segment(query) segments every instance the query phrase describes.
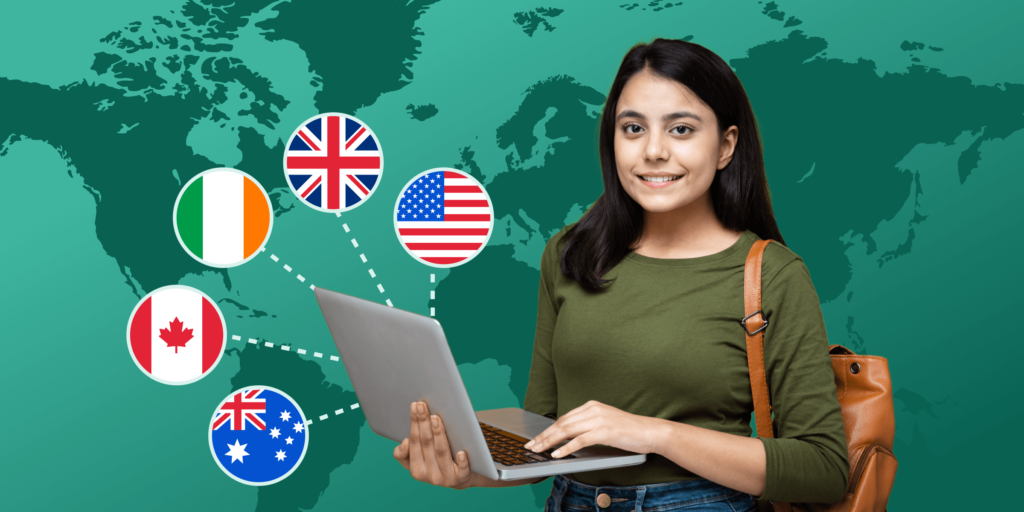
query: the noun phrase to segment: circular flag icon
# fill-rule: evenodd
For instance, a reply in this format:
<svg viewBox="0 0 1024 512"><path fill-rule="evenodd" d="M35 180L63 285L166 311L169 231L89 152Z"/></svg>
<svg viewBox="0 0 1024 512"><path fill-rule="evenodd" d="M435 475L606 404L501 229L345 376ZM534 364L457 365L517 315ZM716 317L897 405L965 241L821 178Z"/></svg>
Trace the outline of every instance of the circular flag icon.
<svg viewBox="0 0 1024 512"><path fill-rule="evenodd" d="M128 348L133 360L144 373L153 379L164 384L183 385L197 381L214 369L223 355L226 338L226 324L223 315L213 300L198 290L184 285L170 285L155 290L144 297L135 307L130 317L127 330Z"/></svg>
<svg viewBox="0 0 1024 512"><path fill-rule="evenodd" d="M432 267L447 268L458 266L468 262L485 247L493 228L493 210L491 201L484 187L470 175L462 171L449 168L435 168L417 175L404 187L396 203L394 221L397 236L408 253L421 262Z"/></svg>
<svg viewBox="0 0 1024 512"><path fill-rule="evenodd" d="M273 484L289 476L300 464L306 452L309 437L303 413L296 402L282 391L264 386L250 386L234 392L222 401L215 411L210 423L209 436L210 449L217 463L224 472L237 481L248 485L259 486Z"/></svg>
<svg viewBox="0 0 1024 512"><path fill-rule="evenodd" d="M273 222L273 212L269 197L261 185L246 173L231 168L215 168L200 173L187 182L180 192L174 206L173 223L178 240L187 253L205 265L218 268L227 268L239 265L253 258L260 250L269 238Z"/></svg>
<svg viewBox="0 0 1024 512"><path fill-rule="evenodd" d="M349 115L337 113L327 113L308 119L293 132L284 155L284 170L287 181L293 193L307 205L317 210L332 213L350 210L364 203L375 191L382 175L383 158L379 140L365 123Z"/></svg>

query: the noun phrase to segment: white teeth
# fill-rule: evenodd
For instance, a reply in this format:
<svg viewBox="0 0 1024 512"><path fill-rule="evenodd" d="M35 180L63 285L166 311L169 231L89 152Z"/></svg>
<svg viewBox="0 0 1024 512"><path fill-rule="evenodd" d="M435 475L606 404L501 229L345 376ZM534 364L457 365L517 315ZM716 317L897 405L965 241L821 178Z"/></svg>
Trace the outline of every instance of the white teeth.
<svg viewBox="0 0 1024 512"><path fill-rule="evenodd" d="M658 183L662 182L673 181L678 179L682 176L662 177L652 177L640 176L641 179L645 181Z"/></svg>

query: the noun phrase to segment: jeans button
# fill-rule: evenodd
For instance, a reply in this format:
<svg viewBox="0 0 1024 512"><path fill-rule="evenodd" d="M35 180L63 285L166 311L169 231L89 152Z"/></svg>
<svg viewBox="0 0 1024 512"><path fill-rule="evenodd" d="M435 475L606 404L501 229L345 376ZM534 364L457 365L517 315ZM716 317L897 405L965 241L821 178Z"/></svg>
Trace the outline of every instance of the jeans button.
<svg viewBox="0 0 1024 512"><path fill-rule="evenodd" d="M605 493L602 493L597 496L596 501L597 505L601 508L608 508L611 504L611 499L609 495Z"/></svg>

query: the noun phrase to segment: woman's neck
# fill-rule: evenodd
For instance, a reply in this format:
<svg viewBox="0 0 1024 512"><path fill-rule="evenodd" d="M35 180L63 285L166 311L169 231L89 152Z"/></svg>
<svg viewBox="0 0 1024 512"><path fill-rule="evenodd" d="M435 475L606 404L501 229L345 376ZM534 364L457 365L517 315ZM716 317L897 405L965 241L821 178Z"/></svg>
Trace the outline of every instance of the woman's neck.
<svg viewBox="0 0 1024 512"><path fill-rule="evenodd" d="M653 258L668 259L679 259L700 257L720 252L730 247L738 240L742 233L725 228L715 215L709 191L700 198L681 208L666 212L655 212L645 211L645 216L643 232L633 251L639 254Z"/></svg>

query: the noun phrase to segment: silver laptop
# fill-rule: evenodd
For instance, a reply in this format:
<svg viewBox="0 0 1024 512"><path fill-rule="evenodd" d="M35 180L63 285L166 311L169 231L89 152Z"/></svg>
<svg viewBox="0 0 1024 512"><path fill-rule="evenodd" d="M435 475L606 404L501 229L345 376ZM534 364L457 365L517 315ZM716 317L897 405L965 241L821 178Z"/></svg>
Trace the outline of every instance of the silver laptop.
<svg viewBox="0 0 1024 512"><path fill-rule="evenodd" d="M464 449L469 458L471 470L494 480L511 480L642 464L647 456L605 446L591 446L559 459L552 458L549 451L537 454L521 446L555 422L551 419L517 408L509 408L474 411L439 322L432 318L317 287L315 294L369 424L375 433L399 443L410 434L410 403L424 400L432 414L438 414L443 420L453 454Z"/></svg>

